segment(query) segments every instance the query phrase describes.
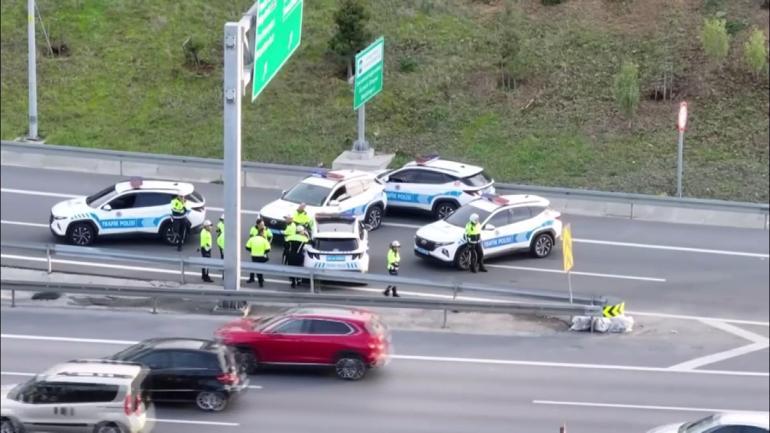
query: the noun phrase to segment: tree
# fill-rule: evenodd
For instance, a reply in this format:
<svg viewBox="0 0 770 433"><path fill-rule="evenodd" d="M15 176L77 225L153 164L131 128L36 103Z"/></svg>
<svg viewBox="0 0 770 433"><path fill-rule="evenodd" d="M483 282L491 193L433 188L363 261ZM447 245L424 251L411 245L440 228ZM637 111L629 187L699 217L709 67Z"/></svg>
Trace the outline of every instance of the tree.
<svg viewBox="0 0 770 433"><path fill-rule="evenodd" d="M360 0L341 0L339 8L334 15L334 20L336 28L336 32L329 42L329 47L331 51L344 61L347 69L347 77L350 78L353 74L353 64L356 53L365 48L371 39L371 35L365 28L370 17Z"/></svg>
<svg viewBox="0 0 770 433"><path fill-rule="evenodd" d="M744 59L751 72L757 77L767 69L767 62L768 52L764 34L761 30L754 28L744 46Z"/></svg>
<svg viewBox="0 0 770 433"><path fill-rule="evenodd" d="M704 25L701 32L701 40L704 51L706 55L712 63L720 66L726 58L729 50L729 36L726 27L726 20L718 18L709 18L704 21Z"/></svg>
<svg viewBox="0 0 770 433"><path fill-rule="evenodd" d="M614 95L617 103L620 110L626 117L630 121L636 113L640 99L639 76L638 66L632 62L628 61L624 61L618 73L615 77L614 88Z"/></svg>

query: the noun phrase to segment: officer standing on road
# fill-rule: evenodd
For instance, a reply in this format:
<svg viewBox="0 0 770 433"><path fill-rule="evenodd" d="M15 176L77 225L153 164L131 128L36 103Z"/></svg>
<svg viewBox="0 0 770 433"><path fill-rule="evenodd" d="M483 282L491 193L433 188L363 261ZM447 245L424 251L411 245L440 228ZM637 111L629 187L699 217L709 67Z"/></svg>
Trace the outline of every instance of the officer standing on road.
<svg viewBox="0 0 770 433"><path fill-rule="evenodd" d="M186 206L184 196L179 194L174 198L170 202L171 209L172 229L176 236L177 251L181 251L186 235L188 221L187 220L187 214L189 211Z"/></svg>
<svg viewBox="0 0 770 433"><path fill-rule="evenodd" d="M252 262L264 263L268 261L268 253L270 250L270 244L266 238L264 229L260 229L255 234L251 236L246 244L246 250L250 252ZM264 283L263 274L258 273L257 276L259 287L263 287ZM247 283L253 283L255 280L253 271L252 272Z"/></svg>
<svg viewBox="0 0 770 433"><path fill-rule="evenodd" d="M225 238L225 227L224 223L225 215L223 212L220 217L218 222L216 231L217 233L217 237L216 241L219 248L220 254L220 258L222 259L224 258Z"/></svg>
<svg viewBox="0 0 770 433"><path fill-rule="evenodd" d="M255 222L255 225L250 229L249 236L250 238L255 236L259 233L260 229L264 229L264 236L266 240L270 243L272 243L273 235L271 231L267 229L262 218L258 217Z"/></svg>
<svg viewBox="0 0 770 433"><path fill-rule="evenodd" d="M391 275L397 276L400 262L400 245L399 241L395 240L390 244L387 255L387 265L388 273ZM393 297L399 297L396 285L388 285L386 289L383 293L385 296L389 296L392 290Z"/></svg>
<svg viewBox="0 0 770 433"><path fill-rule="evenodd" d="M293 222L298 226L304 226L307 235L310 236L314 228L314 223L313 218L308 215L305 209L307 204L301 203L298 207L293 216Z"/></svg>
<svg viewBox="0 0 770 433"><path fill-rule="evenodd" d="M293 220L293 218L291 215L287 215L286 214L285 219L286 226L283 232L284 238L284 240L290 236L295 235L297 226Z"/></svg>
<svg viewBox="0 0 770 433"><path fill-rule="evenodd" d="M470 216L470 220L465 227L465 238L469 244L470 252L470 272L476 273L478 269L482 272L487 272L483 260L483 251L481 243L481 225L479 221L479 215L475 213Z"/></svg>
<svg viewBox="0 0 770 433"><path fill-rule="evenodd" d="M212 223L208 220L204 220L203 227L200 233L200 248L201 256L205 258L211 258L212 240L212 233L211 235ZM206 267L202 267L202 280L205 282L213 282L209 275L209 269Z"/></svg>
<svg viewBox="0 0 770 433"><path fill-rule="evenodd" d="M305 234L306 230L302 225L296 227L296 233L290 236L285 239L285 250L286 264L290 266L297 266L302 267L304 264L304 248L309 240ZM294 288L298 285L301 285L302 278L290 277L291 287Z"/></svg>

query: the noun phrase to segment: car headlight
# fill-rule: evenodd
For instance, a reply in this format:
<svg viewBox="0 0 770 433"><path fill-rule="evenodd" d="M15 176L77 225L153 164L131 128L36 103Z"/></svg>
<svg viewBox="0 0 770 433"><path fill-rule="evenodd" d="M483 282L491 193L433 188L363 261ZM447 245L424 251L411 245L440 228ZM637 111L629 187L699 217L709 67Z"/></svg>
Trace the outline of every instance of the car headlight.
<svg viewBox="0 0 770 433"><path fill-rule="evenodd" d="M450 241L448 242L435 242L435 246L438 247L448 246L453 244L456 242Z"/></svg>
<svg viewBox="0 0 770 433"><path fill-rule="evenodd" d="M63 220L68 218L69 217L63 216L53 216L53 220Z"/></svg>

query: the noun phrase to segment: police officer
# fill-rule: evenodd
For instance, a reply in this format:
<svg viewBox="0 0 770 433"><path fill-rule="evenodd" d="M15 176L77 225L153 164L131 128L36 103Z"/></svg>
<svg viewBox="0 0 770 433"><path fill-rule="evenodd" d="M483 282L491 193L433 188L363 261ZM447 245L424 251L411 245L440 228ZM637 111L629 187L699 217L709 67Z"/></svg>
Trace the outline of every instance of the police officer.
<svg viewBox="0 0 770 433"><path fill-rule="evenodd" d="M217 237L216 241L219 248L220 254L220 258L222 259L224 258L225 238L225 225L224 223L225 215L226 214L222 213L217 224L216 233L217 231Z"/></svg>
<svg viewBox="0 0 770 433"><path fill-rule="evenodd" d="M246 250L251 253L252 262L264 263L268 261L268 253L270 250L270 244L266 238L264 229L260 229L253 235L249 239L246 244ZM259 287L263 287L264 283L263 274L258 273L257 276ZM252 272L247 283L253 283L255 280L253 271Z"/></svg>
<svg viewBox="0 0 770 433"><path fill-rule="evenodd" d="M470 272L476 273L478 269L482 272L487 272L483 260L483 251L481 243L481 226L478 214L473 213L465 227L465 240L469 243L470 253Z"/></svg>
<svg viewBox="0 0 770 433"><path fill-rule="evenodd" d="M314 222L312 216L308 215L305 209L307 204L301 203L298 207L293 216L293 222L298 226L304 226L306 231L307 236L311 234L314 228Z"/></svg>
<svg viewBox="0 0 770 433"><path fill-rule="evenodd" d="M285 250L285 264L292 266L298 266L300 267L304 265L304 248L309 240L305 234L306 232L304 226L296 226L296 233L286 238L284 246ZM290 277L291 287L294 288L298 285L301 285L302 278Z"/></svg>
<svg viewBox="0 0 770 433"><path fill-rule="evenodd" d="M250 230L249 235L250 238L258 234L260 229L264 230L264 236L266 240L270 243L272 243L273 236L272 231L268 230L265 225L264 221L261 217L257 217L255 224Z"/></svg>
<svg viewBox="0 0 770 433"><path fill-rule="evenodd" d="M200 245L199 249L202 257L207 258L211 258L212 240L212 233L211 235L212 223L208 220L204 220L203 227L200 233ZM202 267L202 280L205 282L213 282L209 275L209 269L206 267Z"/></svg>
<svg viewBox="0 0 770 433"><path fill-rule="evenodd" d="M183 195L179 194L172 199L170 204L171 208L172 229L176 236L177 251L181 251L185 239L188 221L187 220L187 214L189 211L186 206L185 200Z"/></svg>
<svg viewBox="0 0 770 433"><path fill-rule="evenodd" d="M395 240L390 244L387 255L387 265L388 273L391 275L397 276L400 262L400 245L399 241ZM393 297L399 297L396 285L388 285L386 289L383 293L385 296L389 296L392 290Z"/></svg>

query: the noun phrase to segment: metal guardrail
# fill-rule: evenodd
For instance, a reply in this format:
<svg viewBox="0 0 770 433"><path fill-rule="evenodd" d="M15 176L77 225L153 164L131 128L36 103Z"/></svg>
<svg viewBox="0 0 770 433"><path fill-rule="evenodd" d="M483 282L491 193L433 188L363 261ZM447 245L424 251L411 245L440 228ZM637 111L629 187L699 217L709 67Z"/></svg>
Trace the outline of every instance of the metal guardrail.
<svg viewBox="0 0 770 433"><path fill-rule="evenodd" d="M310 279L310 293L320 293L319 281L342 282L340 283L395 285L402 287L447 290L455 298L461 293L470 293L522 298L561 303L570 303L570 296L565 293L507 288L456 281L449 282L376 274L326 270L264 263L242 262L243 273L251 272L282 277L296 277ZM2 247L7 248L45 252L47 260L47 269L49 273L53 271L53 256L63 256L104 259L120 259L133 262L170 265L180 270L178 278L182 284L186 283L185 271L194 267L206 267L219 270L223 269L223 261L219 259L198 257L188 257L152 256L131 251L67 245L3 242ZM604 296L572 296L572 305L602 306L608 302Z"/></svg>
<svg viewBox="0 0 770 433"><path fill-rule="evenodd" d="M644 194L550 187L507 183L496 183L496 187L502 192L515 193L519 192L534 193L557 197L630 203L641 203L664 206L726 210L767 214L770 210L770 205L763 203L737 202L712 199L682 198L650 195ZM222 169L223 160L192 157L108 150L46 144L26 143L2 140L0 144L3 149L66 156L79 156L85 158L184 165L214 169ZM311 167L297 166L281 164L251 162L243 161L244 172L269 171L302 175L310 174L315 168Z"/></svg>

